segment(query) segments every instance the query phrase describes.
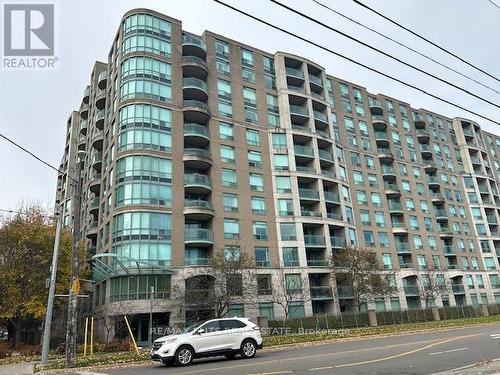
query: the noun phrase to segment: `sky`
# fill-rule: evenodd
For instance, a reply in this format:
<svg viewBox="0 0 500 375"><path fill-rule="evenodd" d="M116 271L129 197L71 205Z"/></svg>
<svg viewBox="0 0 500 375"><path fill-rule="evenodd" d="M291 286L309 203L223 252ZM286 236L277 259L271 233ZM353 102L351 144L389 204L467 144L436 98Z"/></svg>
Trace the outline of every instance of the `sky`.
<svg viewBox="0 0 500 375"><path fill-rule="evenodd" d="M0 132L16 141L55 166L59 165L63 152L66 120L71 111L79 108L83 91L89 80L92 66L96 60L106 61L108 52L122 16L128 10L140 7L153 9L182 21L184 30L200 34L206 29L269 52L284 51L306 57L324 67L327 73L365 87L372 93L382 93L409 103L416 108L423 108L451 117L466 117L477 121L486 130L500 135L498 126L454 108L332 55L327 52L279 32L227 9L211 0L116 0L58 0L59 15L56 20L59 24L60 69L52 71L14 71L0 70ZM494 75L500 78L500 9L496 8L487 0L362 0L372 7L434 41ZM287 11L268 0L222 0L230 4L344 54L499 121L499 109L410 69ZM23 202L35 201L51 207L55 197L56 172L0 139L0 209L15 209ZM392 55L405 60L490 100L500 104L500 95L469 81L354 25L319 6L311 0L280 1L385 51ZM500 91L500 83L467 66L355 4L352 0L319 0L341 12L445 63Z"/></svg>

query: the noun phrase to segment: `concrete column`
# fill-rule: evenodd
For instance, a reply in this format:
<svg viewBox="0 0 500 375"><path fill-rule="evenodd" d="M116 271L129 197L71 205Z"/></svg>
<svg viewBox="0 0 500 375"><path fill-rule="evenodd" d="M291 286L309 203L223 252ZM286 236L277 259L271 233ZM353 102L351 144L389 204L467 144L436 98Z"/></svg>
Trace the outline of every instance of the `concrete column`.
<svg viewBox="0 0 500 375"><path fill-rule="evenodd" d="M267 317L258 316L257 319L257 325L260 327L262 336L266 336L268 333L269 328L268 321Z"/></svg>
<svg viewBox="0 0 500 375"><path fill-rule="evenodd" d="M368 318L370 326L373 327L378 326L377 318L375 310L371 309L367 311L368 313Z"/></svg>
<svg viewBox="0 0 500 375"><path fill-rule="evenodd" d="M431 309L434 322L435 321L440 321L440 316L439 311L437 307L432 307Z"/></svg>
<svg viewBox="0 0 500 375"><path fill-rule="evenodd" d="M486 304L481 304L480 307L481 315L487 317L485 316L489 316L489 313L488 308Z"/></svg>

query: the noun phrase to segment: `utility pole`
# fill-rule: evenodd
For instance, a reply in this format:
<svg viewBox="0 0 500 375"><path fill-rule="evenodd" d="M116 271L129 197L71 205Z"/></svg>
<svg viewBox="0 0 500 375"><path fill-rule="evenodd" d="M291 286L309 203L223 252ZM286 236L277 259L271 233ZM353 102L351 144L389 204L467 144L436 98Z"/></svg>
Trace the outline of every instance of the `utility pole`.
<svg viewBox="0 0 500 375"><path fill-rule="evenodd" d="M75 367L76 345L77 311L77 303L79 291L78 270L79 272L79 252L80 230L81 200L81 169L83 161L78 160L76 167L76 187L74 197L74 203L73 207L74 211L73 228L72 249L71 272L69 294L66 339L66 367Z"/></svg>
<svg viewBox="0 0 500 375"><path fill-rule="evenodd" d="M62 214L59 210L55 213L56 219L56 231L53 249L53 255L51 269L51 273L49 290L43 337L41 361L41 365L47 365L48 361L48 356L50 344L53 308L57 274L57 270L59 250L61 229L64 218L65 208L66 202L63 205Z"/></svg>

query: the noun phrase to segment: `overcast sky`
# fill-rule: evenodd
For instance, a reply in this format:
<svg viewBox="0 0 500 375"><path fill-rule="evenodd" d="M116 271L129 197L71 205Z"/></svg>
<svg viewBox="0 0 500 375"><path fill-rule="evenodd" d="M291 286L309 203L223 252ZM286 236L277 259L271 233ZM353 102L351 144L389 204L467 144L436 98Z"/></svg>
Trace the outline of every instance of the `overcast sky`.
<svg viewBox="0 0 500 375"><path fill-rule="evenodd" d="M138 7L150 8L181 20L185 30L200 34L207 29L272 53L278 50L304 56L322 65L328 73L366 87L372 93L380 92L407 102L417 108L421 107L449 116L474 117L338 58L328 53L237 14L210 0L115 1L93 0L78 1L60 0L59 4L60 40L60 70L46 72L0 71L0 131L28 148L55 166L59 165L64 145L65 123L69 113L78 108L93 64L96 60L106 61L108 51L123 14L130 9ZM500 11L486 0L364 0L371 6L437 42L500 78ZM224 0L256 15L400 78L498 120L500 113L498 109L391 61L319 26L290 13L267 0L242 1ZM0 209L16 208L21 201L34 200L53 205L57 173L0 139ZM351 24L308 0L283 1L318 19L454 82L499 104L500 95L476 85ZM337 10L425 52L491 86L500 91L500 83L481 74L395 27L349 0L320 0ZM500 135L498 127L477 118L483 128Z"/></svg>

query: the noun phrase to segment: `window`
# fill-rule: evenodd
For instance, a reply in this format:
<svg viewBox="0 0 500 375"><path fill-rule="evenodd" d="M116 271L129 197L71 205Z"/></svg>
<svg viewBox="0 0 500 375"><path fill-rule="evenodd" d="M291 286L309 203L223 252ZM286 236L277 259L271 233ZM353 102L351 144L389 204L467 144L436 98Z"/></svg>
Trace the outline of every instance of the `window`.
<svg viewBox="0 0 500 375"><path fill-rule="evenodd" d="M415 207L413 199L409 198L406 198L405 200L406 206L408 211L415 211Z"/></svg>
<svg viewBox="0 0 500 375"><path fill-rule="evenodd" d="M261 197L251 197L251 203L252 213L256 215L265 215L266 213L266 207L265 198Z"/></svg>
<svg viewBox="0 0 500 375"><path fill-rule="evenodd" d="M280 232L281 240L284 241L295 241L296 239L296 234L295 223L280 223Z"/></svg>
<svg viewBox="0 0 500 375"><path fill-rule="evenodd" d="M278 212L279 216L293 216L294 212L293 207L293 200L291 199L278 199Z"/></svg>
<svg viewBox="0 0 500 375"><path fill-rule="evenodd" d="M370 174L369 172L368 177L369 186L373 188L378 188L378 183L377 176L374 174Z"/></svg>
<svg viewBox="0 0 500 375"><path fill-rule="evenodd" d="M221 169L221 173L222 185L226 187L237 187L237 175L235 170L229 169Z"/></svg>
<svg viewBox="0 0 500 375"><path fill-rule="evenodd" d="M417 260L419 268L420 269L427 269L427 267L426 260L424 255L417 255Z"/></svg>
<svg viewBox="0 0 500 375"><path fill-rule="evenodd" d="M290 177L286 176L278 176L276 177L275 178L276 188L276 192L279 193L291 193L291 181Z"/></svg>
<svg viewBox="0 0 500 375"><path fill-rule="evenodd" d="M375 212L375 220L377 227L384 228L385 226L385 220L384 213L382 212Z"/></svg>
<svg viewBox="0 0 500 375"><path fill-rule="evenodd" d="M285 277L285 284L287 293L290 294L298 293L302 292L303 282L302 284L302 279L300 274L286 274Z"/></svg>
<svg viewBox="0 0 500 375"><path fill-rule="evenodd" d="M423 245L421 236L417 235L416 234L413 238L414 245L416 249L421 250L419 249L423 249Z"/></svg>
<svg viewBox="0 0 500 375"><path fill-rule="evenodd" d="M410 193L411 191L411 187L409 181L405 180L403 180L402 183L403 192L406 193Z"/></svg>
<svg viewBox="0 0 500 375"><path fill-rule="evenodd" d="M371 225L371 223L370 214L368 210L360 210L360 216L362 225Z"/></svg>
<svg viewBox="0 0 500 375"><path fill-rule="evenodd" d="M258 295L271 295L272 293L272 279L271 275L267 274L259 274L261 275L257 275L257 287Z"/></svg>
<svg viewBox="0 0 500 375"><path fill-rule="evenodd" d="M256 168L260 168L259 169L262 167L262 157L260 152L256 151L250 150L247 155L248 159L248 163L250 167Z"/></svg>
<svg viewBox="0 0 500 375"><path fill-rule="evenodd" d="M246 133L247 144L251 146L260 146L260 135L259 131L248 129L247 128Z"/></svg>
<svg viewBox="0 0 500 375"><path fill-rule="evenodd" d="M372 192L371 195L372 204L376 207L380 207L382 206L380 193L378 193Z"/></svg>
<svg viewBox="0 0 500 375"><path fill-rule="evenodd" d="M259 316L265 317L269 320L273 320L275 319L273 303L259 303Z"/></svg>
<svg viewBox="0 0 500 375"><path fill-rule="evenodd" d="M255 247L255 263L257 267L268 267L270 266L269 255L269 249L266 247Z"/></svg>
<svg viewBox="0 0 500 375"><path fill-rule="evenodd" d="M241 258L241 250L239 246L225 246L224 249L224 257L226 261L239 261Z"/></svg>
<svg viewBox="0 0 500 375"><path fill-rule="evenodd" d="M362 172L358 171L353 171L353 178L356 185L363 185L364 183L363 176Z"/></svg>
<svg viewBox="0 0 500 375"><path fill-rule="evenodd" d="M274 169L277 170L289 170L289 164L288 155L286 154L276 154L274 155L273 156L273 161Z"/></svg>
<svg viewBox="0 0 500 375"><path fill-rule="evenodd" d="M383 265L385 269L392 269L392 259L391 254L383 254L382 257Z"/></svg>
<svg viewBox="0 0 500 375"><path fill-rule="evenodd" d="M224 218L224 238L227 239L238 239L239 237L239 221L236 219L230 219L226 218L225 220Z"/></svg>
<svg viewBox="0 0 500 375"><path fill-rule="evenodd" d="M285 247L282 249L283 257L283 263L284 267L298 267L299 265L298 249L295 247Z"/></svg>
<svg viewBox="0 0 500 375"><path fill-rule="evenodd" d="M216 55L219 56L227 58L229 57L229 45L227 42L219 40L217 40L216 39L215 44Z"/></svg>
<svg viewBox="0 0 500 375"><path fill-rule="evenodd" d="M244 87L243 90L244 103L245 117L246 121L254 123L258 123L258 116L256 108L256 92L253 88Z"/></svg>
<svg viewBox="0 0 500 375"><path fill-rule="evenodd" d="M369 156L365 156L365 162L366 168L371 169L375 169L375 166L373 157Z"/></svg>
<svg viewBox="0 0 500 375"><path fill-rule="evenodd" d="M253 222L253 233L254 239L259 240L267 240L268 238L267 223L265 222Z"/></svg>
<svg viewBox="0 0 500 375"><path fill-rule="evenodd" d="M225 163L235 163L235 156L234 147L225 145L221 145L220 148L220 153L221 161Z"/></svg>
<svg viewBox="0 0 500 375"><path fill-rule="evenodd" d="M280 133L272 133L272 143L274 148L279 149L287 149L287 145L286 134Z"/></svg>
<svg viewBox="0 0 500 375"><path fill-rule="evenodd" d="M232 124L226 123L221 123L223 122L219 123L219 135L221 139L232 140L234 139L234 128Z"/></svg>
<svg viewBox="0 0 500 375"><path fill-rule="evenodd" d="M238 198L236 194L223 193L222 197L223 207L224 211L229 212L237 212L238 210Z"/></svg>
<svg viewBox="0 0 500 375"><path fill-rule="evenodd" d="M261 174L257 174L251 173L249 176L250 187L252 191L260 191L260 192L264 191L264 184L263 177Z"/></svg>
<svg viewBox="0 0 500 375"><path fill-rule="evenodd" d="M389 243L388 234L385 232L379 232L379 242L381 247L389 248Z"/></svg>
<svg viewBox="0 0 500 375"><path fill-rule="evenodd" d="M170 298L171 282L170 275L141 275L139 276L125 276L112 278L110 281L110 302L114 302L127 300L148 299L151 288L154 288L155 292L155 298L162 299L166 299Z"/></svg>
<svg viewBox="0 0 500 375"><path fill-rule="evenodd" d="M363 234L365 245L370 247L375 246L374 238L373 233L372 231L363 231Z"/></svg>

